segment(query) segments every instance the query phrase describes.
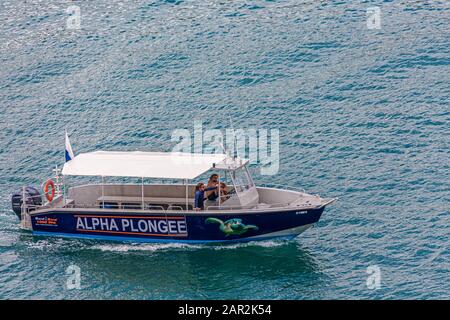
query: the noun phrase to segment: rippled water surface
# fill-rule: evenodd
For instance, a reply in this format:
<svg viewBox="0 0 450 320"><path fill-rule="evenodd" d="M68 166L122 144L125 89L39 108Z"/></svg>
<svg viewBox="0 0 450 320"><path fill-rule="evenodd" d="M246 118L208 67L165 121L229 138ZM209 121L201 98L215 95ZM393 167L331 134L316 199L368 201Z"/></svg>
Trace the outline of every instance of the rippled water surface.
<svg viewBox="0 0 450 320"><path fill-rule="evenodd" d="M450 298L449 197L450 86L449 1L188 1L31 1L5 0L0 2L0 298L116 299L222 298L303 299L379 299ZM17 220L10 210L10 194L24 184L39 185L63 159L64 129L69 129L75 153L97 150L172 150L170 138L174 128L192 129L194 119L200 119L206 127L221 129L229 127L228 115L232 115L235 128L279 129L280 135L280 170L276 176L254 176L257 183L285 183L340 200L328 208L317 226L291 242L266 242L227 246L125 244L35 237L19 229ZM76 3L81 9L81 30L67 30L65 8ZM66 290L66 268L73 263L81 268L81 290ZM381 29L367 29L366 9L377 5L381 10ZM382 288L373 291L367 287L367 267L380 267Z"/></svg>

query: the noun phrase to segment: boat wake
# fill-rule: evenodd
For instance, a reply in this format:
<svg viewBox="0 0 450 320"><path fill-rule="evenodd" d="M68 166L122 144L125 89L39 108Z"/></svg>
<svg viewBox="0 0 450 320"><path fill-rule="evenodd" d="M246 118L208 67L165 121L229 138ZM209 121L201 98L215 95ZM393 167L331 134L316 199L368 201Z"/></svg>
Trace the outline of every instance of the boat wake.
<svg viewBox="0 0 450 320"><path fill-rule="evenodd" d="M148 252L165 251L171 251L202 250L222 250L237 249L249 247L258 247L269 248L282 246L288 244L289 242L281 240L268 240L266 241L258 241L242 243L228 244L182 244L178 243L156 244L110 244L112 243L95 245L89 248L95 250L100 250L106 252L127 252L144 251Z"/></svg>
<svg viewBox="0 0 450 320"><path fill-rule="evenodd" d="M31 237L31 235L26 237L22 235L23 237L22 241L28 249L48 251L49 250L58 250L71 251L90 250L106 252L115 252L120 253L131 252L154 252L177 251L212 250L232 250L246 248L273 248L291 244L296 241L288 241L280 239L275 239L234 243L220 243L214 244L210 243L200 244L172 243L140 243L100 242L93 240L58 238L56 237L36 239ZM15 239L13 242L19 241Z"/></svg>
<svg viewBox="0 0 450 320"><path fill-rule="evenodd" d="M91 249L96 250L100 250L106 252L123 252L144 251L153 252L157 251L176 250L180 249L182 250L191 248L192 249L197 249L203 247L200 245L178 244L176 243L168 243L166 244L101 244L92 246Z"/></svg>

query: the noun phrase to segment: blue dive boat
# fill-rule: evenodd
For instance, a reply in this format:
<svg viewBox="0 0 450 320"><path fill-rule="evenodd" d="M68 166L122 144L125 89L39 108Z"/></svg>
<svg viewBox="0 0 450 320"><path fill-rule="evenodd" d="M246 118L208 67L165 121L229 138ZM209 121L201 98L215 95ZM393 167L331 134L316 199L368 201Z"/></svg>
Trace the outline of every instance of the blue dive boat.
<svg viewBox="0 0 450 320"><path fill-rule="evenodd" d="M12 208L21 220L21 227L31 231L34 235L57 236L76 238L87 238L118 241L153 242L214 243L251 241L277 238L292 239L318 222L326 206L337 199L331 198L326 199L300 191L256 186L247 167L249 161L224 154L204 154L149 152L116 152L98 151L74 156L69 145L66 151L66 162L62 170L55 169L55 177L45 183L42 196L39 190L31 186L25 187L12 195ZM215 200L206 200L201 209L196 208L195 197L196 181L210 172L214 173L220 183L214 191L217 196ZM69 183L73 176L101 177L101 183L70 186ZM130 179L135 183L106 183L105 179L111 177L116 180ZM145 183L151 180L168 180L172 183Z"/></svg>

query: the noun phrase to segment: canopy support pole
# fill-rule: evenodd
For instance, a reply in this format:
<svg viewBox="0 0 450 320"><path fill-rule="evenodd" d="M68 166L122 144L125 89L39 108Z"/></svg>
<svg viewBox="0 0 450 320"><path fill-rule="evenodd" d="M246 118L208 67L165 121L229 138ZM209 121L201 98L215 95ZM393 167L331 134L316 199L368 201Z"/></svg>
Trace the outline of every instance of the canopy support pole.
<svg viewBox="0 0 450 320"><path fill-rule="evenodd" d="M62 181L63 195L63 199L64 207L67 203L67 199L66 188L66 177L64 176L62 176Z"/></svg>
<svg viewBox="0 0 450 320"><path fill-rule="evenodd" d="M104 209L104 176L101 177L102 185L102 209Z"/></svg>
<svg viewBox="0 0 450 320"><path fill-rule="evenodd" d="M186 179L184 180L185 186L185 190L186 206L186 211L188 211L188 179Z"/></svg>
<svg viewBox="0 0 450 320"><path fill-rule="evenodd" d="M221 203L221 195L220 180L220 173L218 173L218 191L217 189L218 195L218 203L220 209Z"/></svg>
<svg viewBox="0 0 450 320"><path fill-rule="evenodd" d="M238 199L240 200L240 197L239 192L238 192L236 183L235 178L235 170L232 170L230 173L230 177L236 194Z"/></svg>
<svg viewBox="0 0 450 320"><path fill-rule="evenodd" d="M144 202L144 177L142 177L141 183L141 187L142 203L142 209L143 211L145 207Z"/></svg>

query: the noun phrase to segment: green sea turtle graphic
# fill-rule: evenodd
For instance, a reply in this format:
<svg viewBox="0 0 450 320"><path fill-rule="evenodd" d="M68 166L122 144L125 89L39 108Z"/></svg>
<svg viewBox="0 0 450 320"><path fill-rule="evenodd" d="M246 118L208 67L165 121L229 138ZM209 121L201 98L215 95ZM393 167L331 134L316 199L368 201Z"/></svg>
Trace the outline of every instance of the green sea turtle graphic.
<svg viewBox="0 0 450 320"><path fill-rule="evenodd" d="M207 218L205 222L208 223L217 223L220 225L220 229L226 236L235 235L240 235L246 233L248 230L253 229L256 231L258 230L258 227L254 225L246 225L242 223L242 219L230 219L224 222L222 220L215 218Z"/></svg>

